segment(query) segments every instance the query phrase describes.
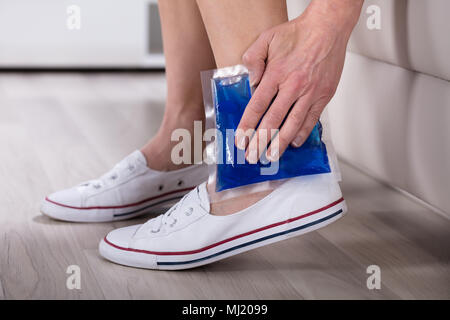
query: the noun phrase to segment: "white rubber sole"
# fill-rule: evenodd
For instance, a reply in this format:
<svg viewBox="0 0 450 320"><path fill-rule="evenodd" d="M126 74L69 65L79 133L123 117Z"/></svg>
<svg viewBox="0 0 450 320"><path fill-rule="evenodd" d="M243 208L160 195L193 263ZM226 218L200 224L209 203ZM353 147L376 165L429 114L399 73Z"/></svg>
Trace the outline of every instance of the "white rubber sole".
<svg viewBox="0 0 450 320"><path fill-rule="evenodd" d="M150 212L156 208L166 207L175 203L193 188L187 188L182 190L169 192L150 200L134 205L129 205L113 207L101 207L79 208L68 206L54 202L46 198L42 203L40 210L42 214L57 220L73 222L106 222L123 220L133 218Z"/></svg>
<svg viewBox="0 0 450 320"><path fill-rule="evenodd" d="M327 206L319 209L312 212L300 214L285 221L261 228L256 229L255 232L249 232L244 235L223 240L215 244L212 244L207 247L187 252L160 252L162 253L127 248L123 248L112 243L106 237L100 242L99 247L100 254L105 258L115 263L127 266L150 269L169 270L177 270L193 268L208 264L260 247L310 232L324 227L342 217L348 211L345 202L342 198Z"/></svg>

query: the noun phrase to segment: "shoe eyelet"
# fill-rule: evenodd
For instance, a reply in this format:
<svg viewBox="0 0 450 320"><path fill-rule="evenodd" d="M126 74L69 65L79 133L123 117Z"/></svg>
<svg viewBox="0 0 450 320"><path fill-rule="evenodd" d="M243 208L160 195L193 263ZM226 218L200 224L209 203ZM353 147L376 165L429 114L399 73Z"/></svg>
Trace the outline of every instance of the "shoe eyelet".
<svg viewBox="0 0 450 320"><path fill-rule="evenodd" d="M187 216L190 216L193 212L193 208L191 207L187 209L189 210L185 212L186 217Z"/></svg>
<svg viewBox="0 0 450 320"><path fill-rule="evenodd" d="M174 221L171 225L170 223L170 227L175 227L173 226L177 223L177 219L174 219Z"/></svg>
<svg viewBox="0 0 450 320"><path fill-rule="evenodd" d="M153 230L153 229L149 231L152 233L158 233L160 230L161 229Z"/></svg>
<svg viewBox="0 0 450 320"><path fill-rule="evenodd" d="M159 185L158 188L159 191L162 191L164 187L163 185Z"/></svg>
<svg viewBox="0 0 450 320"><path fill-rule="evenodd" d="M117 175L113 175L111 176L110 177L111 180L115 180L119 177Z"/></svg>
<svg viewBox="0 0 450 320"><path fill-rule="evenodd" d="M129 165L128 168L129 171L133 171L135 168L135 166L133 165Z"/></svg>
<svg viewBox="0 0 450 320"><path fill-rule="evenodd" d="M177 184L178 186L182 186L184 184L183 180L179 180Z"/></svg>
<svg viewBox="0 0 450 320"><path fill-rule="evenodd" d="M101 187L101 185L99 184L95 184L92 186L96 189L100 189Z"/></svg>

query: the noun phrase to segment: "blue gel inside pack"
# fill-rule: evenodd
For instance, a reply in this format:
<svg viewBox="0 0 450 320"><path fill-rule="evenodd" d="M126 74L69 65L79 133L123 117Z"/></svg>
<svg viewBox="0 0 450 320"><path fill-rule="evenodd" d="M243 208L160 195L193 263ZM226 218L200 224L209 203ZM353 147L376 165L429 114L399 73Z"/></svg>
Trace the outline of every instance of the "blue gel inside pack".
<svg viewBox="0 0 450 320"><path fill-rule="evenodd" d="M305 143L299 149L289 146L278 161L278 169L275 174L261 174L261 168L270 168L271 163L264 164L260 161L256 164L249 164L243 157L244 151L237 149L234 142L234 132L228 129L236 130L245 109L251 97L251 89L249 83L248 75L241 75L231 78L221 78L212 80L213 99L216 116L216 125L223 138L222 146L217 149L217 161L216 192L237 187L270 180L275 180L299 176L331 172L326 147L322 140L322 128L320 122L316 125Z"/></svg>

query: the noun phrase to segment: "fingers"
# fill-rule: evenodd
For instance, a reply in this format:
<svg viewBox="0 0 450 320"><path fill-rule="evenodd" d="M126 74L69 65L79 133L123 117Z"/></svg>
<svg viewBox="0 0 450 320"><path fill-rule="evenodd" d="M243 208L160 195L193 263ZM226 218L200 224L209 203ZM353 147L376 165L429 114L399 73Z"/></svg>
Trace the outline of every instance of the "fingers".
<svg viewBox="0 0 450 320"><path fill-rule="evenodd" d="M256 86L260 81L264 72L266 64L265 64L268 54L269 45L271 38L268 33L262 33L257 39L247 50L242 57L243 63L249 71L250 83L251 86Z"/></svg>
<svg viewBox="0 0 450 320"><path fill-rule="evenodd" d="M309 121L310 113L311 111L312 95L305 95L300 98L295 104L289 114L285 122L281 128L277 137L276 140L278 140L276 144L272 143L270 145L266 152L266 158L273 162L278 160L287 148L294 138L296 138L299 132L299 128L302 128L306 121Z"/></svg>
<svg viewBox="0 0 450 320"><path fill-rule="evenodd" d="M277 92L277 84L272 80L270 76L264 76L260 84L256 89L250 101L246 107L236 132L235 143L238 149L244 150L246 147L246 140L245 135L240 133L245 132L250 129L256 129L257 126L260 120L266 111Z"/></svg>
<svg viewBox="0 0 450 320"><path fill-rule="evenodd" d="M277 131L297 98L296 94L294 92L290 92L286 90L280 90L278 93L274 101L270 106L260 123L257 130L249 144L247 152L247 160L251 163L256 163L266 149L267 146L274 137Z"/></svg>
<svg viewBox="0 0 450 320"><path fill-rule="evenodd" d="M312 131L319 120L321 114L327 103L327 101L319 100L312 106L308 112L305 120L302 125L298 130L291 144L292 146L297 148L301 146L307 139Z"/></svg>

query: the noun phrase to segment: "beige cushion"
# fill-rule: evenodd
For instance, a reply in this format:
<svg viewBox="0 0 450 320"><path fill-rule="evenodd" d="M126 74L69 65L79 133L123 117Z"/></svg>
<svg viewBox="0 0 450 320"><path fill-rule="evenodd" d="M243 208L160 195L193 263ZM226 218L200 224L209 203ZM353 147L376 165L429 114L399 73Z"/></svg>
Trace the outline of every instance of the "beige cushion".
<svg viewBox="0 0 450 320"><path fill-rule="evenodd" d="M366 0L358 23L349 42L349 50L372 58L445 79L450 81L450 0ZM380 7L381 29L368 30L367 21L372 14L366 12L367 8L373 5ZM289 17L293 18L299 15L311 1L305 0L288 0Z"/></svg>
<svg viewBox="0 0 450 320"><path fill-rule="evenodd" d="M333 139L338 155L372 175L406 191L429 203L450 217L450 125L450 9L450 0L366 0L358 23L350 40L348 53L341 81L335 96L329 105ZM370 5L379 6L381 15L381 30L368 30L367 19L371 16L366 11ZM290 18L298 16L308 4L309 0L288 0Z"/></svg>
<svg viewBox="0 0 450 320"><path fill-rule="evenodd" d="M360 19L352 35L349 45L349 50L379 60L391 63L412 70L421 72L448 80L450 79L450 17L450 0L366 0L363 9ZM381 30L370 30L367 26L367 20L371 14L365 12L370 5L376 5L380 8L381 24Z"/></svg>
<svg viewBox="0 0 450 320"><path fill-rule="evenodd" d="M448 196L450 185L450 82L411 71L352 53L348 53L346 63L339 88L329 106L333 140L340 156L371 174L395 186L402 188L445 212L450 216L450 197Z"/></svg>

